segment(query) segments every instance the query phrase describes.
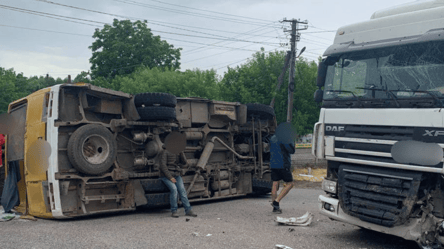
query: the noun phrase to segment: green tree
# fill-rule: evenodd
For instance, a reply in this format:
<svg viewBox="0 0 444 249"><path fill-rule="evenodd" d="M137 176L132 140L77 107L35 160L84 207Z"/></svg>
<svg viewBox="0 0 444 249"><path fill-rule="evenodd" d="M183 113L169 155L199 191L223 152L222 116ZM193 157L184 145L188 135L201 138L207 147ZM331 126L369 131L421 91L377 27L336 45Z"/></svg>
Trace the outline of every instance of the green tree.
<svg viewBox="0 0 444 249"><path fill-rule="evenodd" d="M3 68L0 67L0 90L1 88L0 95L0 113L3 113L7 112L8 106L10 102L14 101L17 96L15 87L16 75L15 71L12 68L7 70Z"/></svg>
<svg viewBox="0 0 444 249"><path fill-rule="evenodd" d="M91 80L87 77L89 73L84 71L83 71L75 77L73 81L73 83L82 82L87 83L91 83Z"/></svg>
<svg viewBox="0 0 444 249"><path fill-rule="evenodd" d="M212 99L216 99L219 97L217 84L218 80L216 72L212 70L203 71L198 69L192 70L187 70L183 72L168 69L164 70L158 68L140 67L138 70L129 76L118 76L109 83L114 89L133 94L145 92L165 92L170 93L178 97L190 97L190 96L207 98ZM104 86L103 78L99 84Z"/></svg>
<svg viewBox="0 0 444 249"><path fill-rule="evenodd" d="M160 36L154 36L147 26L147 21L138 21L132 22L129 20L120 20L114 19L112 26L107 24L101 30L97 29L92 37L96 39L89 48L93 51L90 59L92 74L93 78L102 77L109 78L113 78L117 75L124 75L133 73L136 68L142 64L151 68L160 67L175 70L180 68L180 48L176 49L164 40L160 40Z"/></svg>
<svg viewBox="0 0 444 249"><path fill-rule="evenodd" d="M243 103L259 103L269 105L274 95L275 97L275 111L278 123L285 122L287 117L288 83L288 69L284 78L284 82L279 91L276 91L277 80L283 68L286 52L280 51L265 53L263 49L261 51L254 54L252 59L242 65L232 68L228 68L228 71L218 86L222 100L231 101L237 101ZM314 102L313 95L316 89L316 83L317 67L316 63L308 61L301 57L296 64L295 85L295 89L293 105L293 123L296 127L299 134L304 135L312 132L313 126L319 117L319 105Z"/></svg>

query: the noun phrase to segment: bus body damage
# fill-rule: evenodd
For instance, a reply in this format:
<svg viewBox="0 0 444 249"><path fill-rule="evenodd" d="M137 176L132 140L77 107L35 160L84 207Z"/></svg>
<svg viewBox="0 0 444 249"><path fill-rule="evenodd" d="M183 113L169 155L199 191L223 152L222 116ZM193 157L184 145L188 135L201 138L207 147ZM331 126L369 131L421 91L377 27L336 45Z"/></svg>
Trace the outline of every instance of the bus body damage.
<svg viewBox="0 0 444 249"><path fill-rule="evenodd" d="M43 108L38 121L46 125L46 135L38 137L45 137L53 150L49 160L48 177L39 181L41 193L39 197L45 208L45 214L28 212L32 215L59 218L88 215L97 213L133 210L138 206L149 207L169 206L169 190L159 178L158 156L168 134L174 131L183 134L186 139L186 148L174 158L167 159L178 162L190 202L240 196L253 193L268 193L271 189L271 180L269 166L269 148L268 141L276 126L274 115L266 115L270 110L261 111L258 105L253 105L253 111L246 106L239 103L216 101L198 98L177 98L171 95L158 93L147 93L134 96L85 84L66 84L53 87L48 91L39 95ZM20 138L26 144L34 136L28 133ZM31 122L27 111L27 124ZM15 151L25 151L19 147Z"/></svg>

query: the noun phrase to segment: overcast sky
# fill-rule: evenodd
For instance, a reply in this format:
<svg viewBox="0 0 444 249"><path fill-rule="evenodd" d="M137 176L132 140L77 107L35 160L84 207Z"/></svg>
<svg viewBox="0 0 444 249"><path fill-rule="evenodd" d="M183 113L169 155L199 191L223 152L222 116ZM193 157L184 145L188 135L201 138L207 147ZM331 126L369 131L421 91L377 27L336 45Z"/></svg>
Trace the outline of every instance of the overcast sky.
<svg viewBox="0 0 444 249"><path fill-rule="evenodd" d="M374 11L414 1L411 0L375 0L369 1L343 0L192 0L54 0L0 0L0 68L13 68L18 73L23 72L25 76L37 76L49 74L53 77L65 78L70 73L73 77L82 71L88 71L90 67L91 50L87 48L94 42L92 35L95 29L103 27L103 23L112 23L113 14L148 21L148 25L154 35L158 35L169 43L181 48L181 70L198 68L204 70L215 68L220 76L226 71L227 66L234 67L243 63L262 47L267 51L280 50L288 50L290 47L281 47L279 43L289 43L289 37L283 28L290 29L289 23L279 23L283 18L308 20L308 29L301 32L301 39L297 46L298 50L306 46L303 56L309 60L316 60L333 41L335 32L339 27L349 24L368 20ZM67 5L87 10L76 9L56 4ZM244 41L233 41L235 39Z"/></svg>

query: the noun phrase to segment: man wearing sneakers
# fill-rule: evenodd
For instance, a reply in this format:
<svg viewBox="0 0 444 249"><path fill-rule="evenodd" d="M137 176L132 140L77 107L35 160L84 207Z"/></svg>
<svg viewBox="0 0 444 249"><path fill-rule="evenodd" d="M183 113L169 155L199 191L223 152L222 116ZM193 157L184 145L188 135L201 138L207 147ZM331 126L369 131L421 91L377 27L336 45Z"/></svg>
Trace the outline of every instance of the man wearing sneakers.
<svg viewBox="0 0 444 249"><path fill-rule="evenodd" d="M270 140L271 144L270 153L271 151L271 156L270 160L271 164L271 177L273 182L272 189L272 199L273 213L283 213L279 205L280 201L284 198L293 187L294 186L292 173L290 169L291 169L291 158L290 154L295 154L295 147L292 142L288 143L282 143L275 134ZM278 196L277 193L279 186L280 180L282 180L286 183Z"/></svg>
<svg viewBox="0 0 444 249"><path fill-rule="evenodd" d="M177 155L173 154L167 151L164 146L159 157L160 159L159 165L160 173L160 178L170 190L170 203L171 207L172 217L177 218L179 217L177 210L178 208L178 194L183 205L187 216L197 217L197 214L192 212L191 208L183 182L182 178L180 175L180 168L176 165L177 159ZM173 157L176 160L172 160Z"/></svg>

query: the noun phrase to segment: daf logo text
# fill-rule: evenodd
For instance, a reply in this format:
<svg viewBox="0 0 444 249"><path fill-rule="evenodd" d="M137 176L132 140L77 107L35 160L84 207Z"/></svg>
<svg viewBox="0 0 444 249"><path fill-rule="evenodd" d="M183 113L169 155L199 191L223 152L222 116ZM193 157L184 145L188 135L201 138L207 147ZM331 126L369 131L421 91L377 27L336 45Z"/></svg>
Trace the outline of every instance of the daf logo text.
<svg viewBox="0 0 444 249"><path fill-rule="evenodd" d="M326 131L344 131L345 127L343 126L326 126Z"/></svg>
<svg viewBox="0 0 444 249"><path fill-rule="evenodd" d="M426 131L425 129L425 134L424 132L423 136L436 136L434 137L444 135L444 131L427 130Z"/></svg>

